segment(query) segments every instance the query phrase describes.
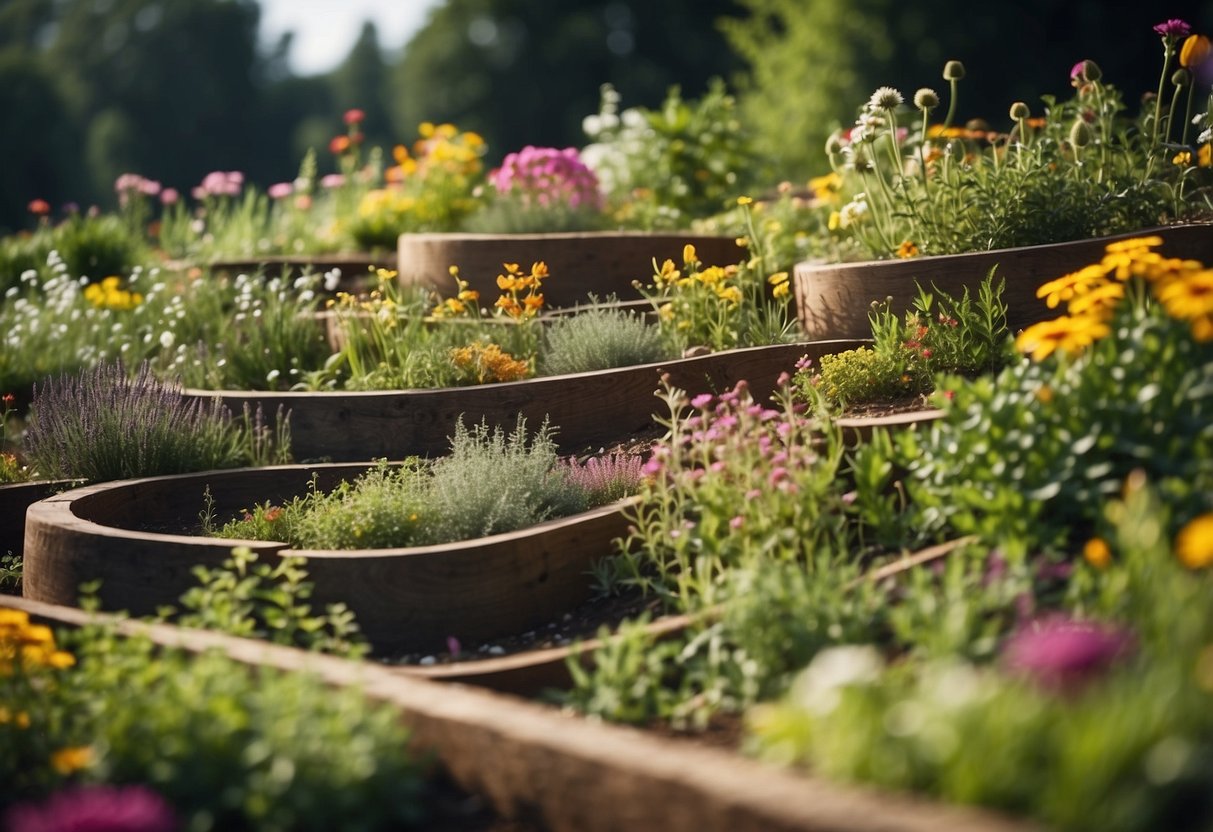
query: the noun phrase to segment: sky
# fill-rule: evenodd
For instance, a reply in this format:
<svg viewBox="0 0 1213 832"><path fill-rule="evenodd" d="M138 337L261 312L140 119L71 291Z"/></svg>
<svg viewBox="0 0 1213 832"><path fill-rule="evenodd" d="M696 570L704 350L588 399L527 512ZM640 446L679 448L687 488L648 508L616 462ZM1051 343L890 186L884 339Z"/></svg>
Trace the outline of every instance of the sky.
<svg viewBox="0 0 1213 832"><path fill-rule="evenodd" d="M423 25L430 9L441 4L442 0L259 0L262 8L261 34L264 44L274 44L285 31L295 31L290 54L290 65L296 75L309 75L330 71L348 55L365 21L370 20L376 23L380 44L385 50L394 50L403 46L415 31Z"/></svg>

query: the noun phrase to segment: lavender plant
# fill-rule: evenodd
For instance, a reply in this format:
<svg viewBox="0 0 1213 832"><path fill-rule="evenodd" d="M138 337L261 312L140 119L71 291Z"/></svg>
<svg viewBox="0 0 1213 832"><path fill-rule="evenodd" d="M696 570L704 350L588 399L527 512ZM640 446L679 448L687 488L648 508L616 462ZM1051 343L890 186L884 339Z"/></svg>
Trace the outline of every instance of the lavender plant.
<svg viewBox="0 0 1213 832"><path fill-rule="evenodd" d="M232 415L218 402L185 401L175 384L158 381L146 363L130 377L121 362L103 364L74 376L61 376L35 388L26 440L30 465L42 476L82 478L99 481L289 461L289 440L286 417L277 419L278 430L267 428L260 411L245 411L241 419Z"/></svg>

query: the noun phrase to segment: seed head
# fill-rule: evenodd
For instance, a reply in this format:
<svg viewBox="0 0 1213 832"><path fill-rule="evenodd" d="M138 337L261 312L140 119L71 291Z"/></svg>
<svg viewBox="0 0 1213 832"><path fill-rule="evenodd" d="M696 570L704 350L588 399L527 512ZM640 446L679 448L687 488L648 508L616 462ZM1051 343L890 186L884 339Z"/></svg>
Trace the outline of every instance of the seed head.
<svg viewBox="0 0 1213 832"><path fill-rule="evenodd" d="M1011 105L1009 113L1011 119L1018 121L1026 119L1030 117L1030 110L1027 104L1021 101L1017 101Z"/></svg>
<svg viewBox="0 0 1213 832"><path fill-rule="evenodd" d="M957 60L950 60L944 65L943 76L944 79L950 81L957 81L965 78L965 69L963 63Z"/></svg>
<svg viewBox="0 0 1213 832"><path fill-rule="evenodd" d="M917 109L930 111L939 106L940 102L939 96L933 89L923 87L919 89L914 96L914 104Z"/></svg>
<svg viewBox="0 0 1213 832"><path fill-rule="evenodd" d="M903 103L903 98L900 92L893 88L885 86L881 86L872 95L869 101L869 107L875 110L891 111L895 109Z"/></svg>

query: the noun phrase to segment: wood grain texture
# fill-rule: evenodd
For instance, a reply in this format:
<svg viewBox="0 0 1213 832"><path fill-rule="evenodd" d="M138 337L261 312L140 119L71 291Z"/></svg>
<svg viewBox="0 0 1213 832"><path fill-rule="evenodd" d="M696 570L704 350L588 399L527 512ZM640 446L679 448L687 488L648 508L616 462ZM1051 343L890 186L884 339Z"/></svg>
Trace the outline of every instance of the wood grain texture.
<svg viewBox="0 0 1213 832"><path fill-rule="evenodd" d="M526 271L534 261L545 261L552 276L543 282L543 294L548 308L584 304L591 293L603 301L613 294L621 301L640 297L632 282L651 283L654 258L658 264L669 258L682 267L684 244L694 244L700 261L706 265L731 265L746 258L733 237L694 234L627 232L584 232L576 233L526 234L417 233L400 235L398 247L397 266L401 283L426 285L449 297L455 286L448 269L458 265L461 277L484 298L497 297L496 277L503 272L503 263L517 263Z"/></svg>
<svg viewBox="0 0 1213 832"><path fill-rule="evenodd" d="M350 607L371 644L382 650L443 651L448 635L467 641L488 640L532 629L574 608L589 596L591 563L614 552L612 540L625 534L624 503L616 503L518 531L440 545L394 549L335 551L296 551L279 542L255 542L203 537L194 534L207 490L214 497L217 518L231 517L260 502L280 503L305 492L314 476L321 491L366 470L366 465L312 465L229 470L101 484L70 491L31 506L26 527L24 594L31 599L75 605L81 582L102 580L99 596L103 608L147 616L164 604L176 604L181 594L196 583L191 571L195 565L218 566L236 545L247 545L262 555L307 557L315 609L340 601Z"/></svg>
<svg viewBox="0 0 1213 832"><path fill-rule="evenodd" d="M799 321L807 339L863 338L872 335L868 315L871 303L892 298L892 309L900 314L910 309L917 294L916 281L927 289L933 285L957 298L967 288L974 294L987 273L996 266L998 275L1006 279L1004 300L1008 308L1008 324L1013 331L1060 314L1035 296L1039 285L1102 259L1105 246L1112 241L1157 234L1165 241L1159 250L1167 256L1187 258L1213 264L1213 224L1206 223L1162 228L1090 240L974 253L895 260L832 264L798 263L794 268L794 285Z"/></svg>
<svg viewBox="0 0 1213 832"><path fill-rule="evenodd" d="M980 810L944 805L916 797L839 784L791 770L769 766L730 752L654 735L635 729L587 720L508 695L403 676L389 669L223 635L107 618L124 634L147 636L160 645L198 652L217 650L251 667L310 673L333 686L357 686L371 699L397 707L418 752L430 752L462 788L485 796L502 816L529 820L552 832L615 832L619 830L662 830L666 832L1038 832L1039 826ZM82 626L99 618L79 610L15 598L12 605L51 625Z"/></svg>
<svg viewBox="0 0 1213 832"><path fill-rule="evenodd" d="M373 392L282 392L186 390L187 398L220 399L231 412L239 414L244 406L259 407L268 416L282 410L289 413L293 453L297 460L349 461L439 455L449 450L449 439L461 415L467 425L482 422L511 429L521 414L533 430L546 419L557 429L555 441L563 454L597 448L654 429L653 415L663 415L664 405L654 396L665 373L672 384L691 393L721 392L746 379L757 400L770 395L781 372L791 372L801 355L817 361L823 355L855 348L861 341L822 341L729 350L696 357L614 369L470 387Z"/></svg>

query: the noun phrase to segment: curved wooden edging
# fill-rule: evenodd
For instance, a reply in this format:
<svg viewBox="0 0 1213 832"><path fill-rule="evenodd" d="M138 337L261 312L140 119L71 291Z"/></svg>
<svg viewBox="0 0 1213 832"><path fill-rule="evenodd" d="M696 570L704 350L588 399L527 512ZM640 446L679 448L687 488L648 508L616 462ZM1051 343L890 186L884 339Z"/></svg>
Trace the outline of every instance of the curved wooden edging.
<svg viewBox="0 0 1213 832"><path fill-rule="evenodd" d="M21 555L23 548L27 509L32 504L78 484L80 480L37 480L28 482L0 485L0 555L10 554Z"/></svg>
<svg viewBox="0 0 1213 832"><path fill-rule="evenodd" d="M363 392L286 392L185 390L186 398L219 399L236 415L245 407L261 408L268 419L281 410L289 413L293 455L300 460L353 461L445 453L460 415L468 425L483 421L510 429L521 415L534 430L546 419L557 428L555 439L562 452L575 453L653 430L653 415L663 415L663 404L654 396L665 373L672 384L691 393L724 391L745 379L757 400L769 395L781 373L790 372L803 354L818 362L822 355L855 348L863 341L819 341L729 350L701 356L621 368L470 387Z"/></svg>
<svg viewBox="0 0 1213 832"><path fill-rule="evenodd" d="M892 309L899 314L909 309L917 295L916 281L929 291L932 285L958 298L966 287L974 294L991 267L998 267L997 274L1007 279L1003 299L1007 306L1008 325L1014 330L1060 314L1035 296L1039 285L1090 264L1099 262L1108 242L1157 234L1165 241L1159 250L1166 255L1213 263L1213 224L1205 223L1151 229L1108 237L1046 245L910 259L829 264L799 263L794 268L795 296L802 330L809 339L870 337L871 328L868 315L871 303L892 297Z"/></svg>
<svg viewBox="0 0 1213 832"><path fill-rule="evenodd" d="M671 259L682 268L684 244L694 244L700 261L707 265L734 265L746 257L733 237L687 233L659 233L606 231L535 234L408 233L399 237L397 267L401 283L425 285L450 296L455 288L448 269L458 265L460 276L485 298L497 295L496 277L502 273L503 263L518 263L526 270L534 261L545 261L552 276L542 285L546 305L550 308L585 303L591 293L603 301L613 294L621 301L640 297L632 282L650 283L653 275L653 263Z"/></svg>
<svg viewBox="0 0 1213 832"><path fill-rule="evenodd" d="M259 502L279 503L306 491L313 476L322 491L367 469L364 465L301 465L218 471L91 485L48 498L30 507L26 526L24 594L31 599L74 606L82 582L101 580L99 596L103 609L126 610L135 615L153 614L160 605L176 605L181 594L197 583L191 572L195 565L218 566L236 545L247 545L262 555L305 556L314 590L311 601L316 610L340 601L350 607L370 642L380 650L435 651L444 649L449 635L464 641L493 639L534 628L575 607L590 594L590 564L613 552L613 540L626 533L622 502L504 534L440 545L395 549L336 551L294 551L281 542L252 542L164 532L195 528L209 488L217 518L235 515Z"/></svg>
<svg viewBox="0 0 1213 832"><path fill-rule="evenodd" d="M400 675L386 668L230 636L136 622L16 598L11 605L47 624L78 627L105 620L125 635L147 637L157 644L198 653L217 650L250 667L311 674L335 687L358 687L369 699L395 707L411 732L411 743L418 752L430 752L462 789L484 796L506 818L529 820L552 832L606 832L659 829L665 832L1040 832L1037 825L983 810L942 804L918 797L841 784L788 769L773 767L727 751L662 737L631 728L579 718L515 697L460 685L446 685Z"/></svg>

